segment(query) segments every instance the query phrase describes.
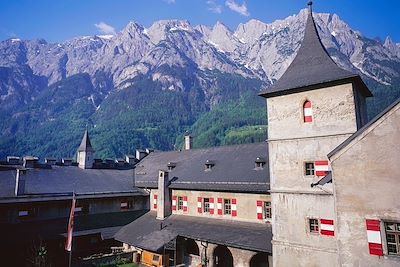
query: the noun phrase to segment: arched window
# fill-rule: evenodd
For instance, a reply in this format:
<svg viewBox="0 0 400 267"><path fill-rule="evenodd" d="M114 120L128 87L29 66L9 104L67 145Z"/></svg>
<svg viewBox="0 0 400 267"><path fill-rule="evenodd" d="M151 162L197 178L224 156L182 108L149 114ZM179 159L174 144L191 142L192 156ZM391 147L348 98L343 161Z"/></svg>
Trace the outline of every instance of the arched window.
<svg viewBox="0 0 400 267"><path fill-rule="evenodd" d="M307 101L304 102L303 107L303 112L304 122L309 123L307 122L311 122L313 121L312 112L312 107L311 102L307 100Z"/></svg>

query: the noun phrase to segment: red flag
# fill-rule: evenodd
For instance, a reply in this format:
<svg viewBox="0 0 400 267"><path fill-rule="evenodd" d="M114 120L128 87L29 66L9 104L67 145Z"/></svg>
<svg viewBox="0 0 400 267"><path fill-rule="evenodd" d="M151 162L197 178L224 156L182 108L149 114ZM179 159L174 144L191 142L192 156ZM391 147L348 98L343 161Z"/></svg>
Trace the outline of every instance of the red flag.
<svg viewBox="0 0 400 267"><path fill-rule="evenodd" d="M72 239L73 227L73 223L75 208L75 204L76 200L75 199L75 195L73 195L71 211L70 212L69 222L68 224L67 237L65 246L65 250L71 252L72 246Z"/></svg>

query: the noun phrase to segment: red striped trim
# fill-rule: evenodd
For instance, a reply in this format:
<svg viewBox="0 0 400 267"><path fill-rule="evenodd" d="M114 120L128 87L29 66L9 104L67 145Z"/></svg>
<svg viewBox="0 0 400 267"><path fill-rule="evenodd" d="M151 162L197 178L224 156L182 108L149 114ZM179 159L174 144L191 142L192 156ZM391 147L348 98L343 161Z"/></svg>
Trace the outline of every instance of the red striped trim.
<svg viewBox="0 0 400 267"><path fill-rule="evenodd" d="M311 108L311 102L309 101L307 101L305 102L303 107L306 108Z"/></svg>
<svg viewBox="0 0 400 267"><path fill-rule="evenodd" d="M202 213L202 206L201 208L202 202L202 198L200 197L197 198L198 206L197 208L198 212L198 213Z"/></svg>
<svg viewBox="0 0 400 267"><path fill-rule="evenodd" d="M210 215L213 215L214 213L215 206L211 207L210 208ZM209 199L210 203L211 205L211 203L214 204L214 198L211 198Z"/></svg>
<svg viewBox="0 0 400 267"><path fill-rule="evenodd" d="M334 221L333 220L321 219L320 218L320 223L323 224L334 225Z"/></svg>
<svg viewBox="0 0 400 267"><path fill-rule="evenodd" d="M334 236L334 232L333 231L323 230L321 229L320 233L322 234L320 235L333 236Z"/></svg>
<svg viewBox="0 0 400 267"><path fill-rule="evenodd" d="M312 116L304 116L304 122L312 122Z"/></svg>
<svg viewBox="0 0 400 267"><path fill-rule="evenodd" d="M153 204L153 208L156 209L157 209L157 196L155 193L154 195L153 199L154 197Z"/></svg>
<svg viewBox="0 0 400 267"><path fill-rule="evenodd" d="M220 208L218 208L218 206L217 207L218 213L218 215L222 215L222 198L218 198L217 201L218 203L217 202L217 206L219 203L220 204Z"/></svg>
<svg viewBox="0 0 400 267"><path fill-rule="evenodd" d="M366 220L366 224L367 230L376 231L380 231L380 221L378 220Z"/></svg>
<svg viewBox="0 0 400 267"><path fill-rule="evenodd" d="M188 211L188 207L187 204L188 206L187 200L187 196L183 196L183 211L186 212Z"/></svg>
<svg viewBox="0 0 400 267"><path fill-rule="evenodd" d="M324 166L328 165L328 161L326 160L324 161L315 161L315 165L317 166L318 165L324 165Z"/></svg>
<svg viewBox="0 0 400 267"><path fill-rule="evenodd" d="M369 247L369 253L372 255L383 256L383 251L382 244L368 243Z"/></svg>
<svg viewBox="0 0 400 267"><path fill-rule="evenodd" d="M237 201L235 198L231 200L231 213L232 217L236 217L237 215Z"/></svg>
<svg viewBox="0 0 400 267"><path fill-rule="evenodd" d="M172 198L173 203L172 201L172 210L175 211L176 211L176 204L177 198L178 197L174 196ZM174 202L175 200L175 204L174 206Z"/></svg>
<svg viewBox="0 0 400 267"><path fill-rule="evenodd" d="M237 200L235 199L230 200L232 201L231 204L237 204Z"/></svg>

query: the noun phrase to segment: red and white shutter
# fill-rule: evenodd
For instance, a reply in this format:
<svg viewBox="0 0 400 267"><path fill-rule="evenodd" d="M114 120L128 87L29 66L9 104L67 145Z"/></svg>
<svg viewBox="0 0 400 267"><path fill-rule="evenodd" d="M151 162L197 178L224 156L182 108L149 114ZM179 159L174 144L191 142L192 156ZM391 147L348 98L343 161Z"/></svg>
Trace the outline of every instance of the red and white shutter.
<svg viewBox="0 0 400 267"><path fill-rule="evenodd" d="M157 196L158 195L154 194L153 199L153 208L156 209L157 209Z"/></svg>
<svg viewBox="0 0 400 267"><path fill-rule="evenodd" d="M202 211L202 199L203 198L199 197L197 199L197 207L198 213L200 213L201 215Z"/></svg>
<svg viewBox="0 0 400 267"><path fill-rule="evenodd" d="M188 209L187 196L183 196L183 211L186 212L188 211Z"/></svg>
<svg viewBox="0 0 400 267"><path fill-rule="evenodd" d="M236 199L232 199L231 202L231 213L232 217L236 217L237 215L237 201Z"/></svg>
<svg viewBox="0 0 400 267"><path fill-rule="evenodd" d="M214 198L210 198L209 200L210 210L210 215L213 215L214 213L214 207L215 209L214 202Z"/></svg>
<svg viewBox="0 0 400 267"><path fill-rule="evenodd" d="M381 235L380 228L380 221L378 220L368 220L367 218L366 222L367 234L369 249L369 253L372 255L383 256L383 252Z"/></svg>
<svg viewBox="0 0 400 267"><path fill-rule="evenodd" d="M262 201L257 201L257 219L262 220L263 218L262 203L263 205Z"/></svg>
<svg viewBox="0 0 400 267"><path fill-rule="evenodd" d="M178 197L174 196L172 198L172 210L175 211L176 211L177 198Z"/></svg>
<svg viewBox="0 0 400 267"><path fill-rule="evenodd" d="M329 219L320 219L320 231L321 235L330 236L334 236L334 221Z"/></svg>
<svg viewBox="0 0 400 267"><path fill-rule="evenodd" d="M314 166L315 164L315 175L318 176L324 176L328 173L329 169L329 164L327 160L325 161L315 161Z"/></svg>
<svg viewBox="0 0 400 267"><path fill-rule="evenodd" d="M303 106L304 122L312 122L313 118L312 117L312 108L311 103L310 101L306 101Z"/></svg>
<svg viewBox="0 0 400 267"><path fill-rule="evenodd" d="M222 198L218 198L217 201L217 209L218 215L222 215Z"/></svg>

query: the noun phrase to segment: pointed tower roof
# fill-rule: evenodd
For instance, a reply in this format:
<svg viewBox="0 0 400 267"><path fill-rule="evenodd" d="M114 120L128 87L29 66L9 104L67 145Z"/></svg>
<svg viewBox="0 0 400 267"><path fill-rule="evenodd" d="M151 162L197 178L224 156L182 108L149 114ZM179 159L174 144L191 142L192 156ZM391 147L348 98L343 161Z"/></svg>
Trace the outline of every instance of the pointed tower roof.
<svg viewBox="0 0 400 267"><path fill-rule="evenodd" d="M373 96L359 75L340 68L330 57L322 43L320 38L313 18L312 9L312 1L308 2L309 7L308 16L305 29L304 37L300 48L295 58L281 78L265 91L259 95L266 97L282 95L319 88L328 83L335 84L341 84L351 82L355 82L359 85L356 87L361 90L365 96Z"/></svg>
<svg viewBox="0 0 400 267"><path fill-rule="evenodd" d="M89 151L93 152L95 150L92 147L89 137L88 130L85 130L85 132L80 145L78 149L78 153L80 151Z"/></svg>

